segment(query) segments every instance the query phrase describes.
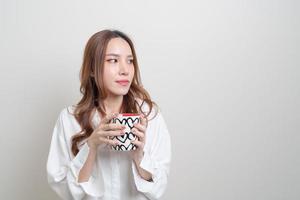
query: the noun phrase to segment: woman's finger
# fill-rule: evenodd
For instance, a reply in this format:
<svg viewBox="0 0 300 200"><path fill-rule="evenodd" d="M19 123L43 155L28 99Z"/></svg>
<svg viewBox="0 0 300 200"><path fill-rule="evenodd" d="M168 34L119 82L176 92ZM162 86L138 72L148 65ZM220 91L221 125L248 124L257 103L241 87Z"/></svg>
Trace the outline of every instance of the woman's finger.
<svg viewBox="0 0 300 200"><path fill-rule="evenodd" d="M136 140L132 140L131 143L137 146L138 148L143 149L144 145L144 143L140 141L139 142L136 138Z"/></svg>
<svg viewBox="0 0 300 200"><path fill-rule="evenodd" d="M134 124L134 127L138 129L140 131L145 133L146 131L146 126L143 125L139 123L135 123L137 124Z"/></svg>
<svg viewBox="0 0 300 200"><path fill-rule="evenodd" d="M103 124L102 126L101 124L101 129L106 131L109 130L121 130L127 128L123 125L119 124Z"/></svg>
<svg viewBox="0 0 300 200"><path fill-rule="evenodd" d="M118 113L111 113L107 115L101 120L100 124L108 124L111 120L112 119L118 115Z"/></svg>
<svg viewBox="0 0 300 200"><path fill-rule="evenodd" d="M119 142L115 140L107 139L109 138L99 137L99 139L100 141L109 145L116 146L114 145L119 145Z"/></svg>
<svg viewBox="0 0 300 200"><path fill-rule="evenodd" d="M99 135L106 136L120 136L125 134L125 131L121 130L116 130L118 131L104 131L99 134Z"/></svg>
<svg viewBox="0 0 300 200"><path fill-rule="evenodd" d="M146 127L147 125L147 121L144 115L145 114L141 114L141 123L140 124Z"/></svg>
<svg viewBox="0 0 300 200"><path fill-rule="evenodd" d="M139 139L141 142L144 142L145 138L145 134L144 133L137 130L138 129L133 128L132 131Z"/></svg>

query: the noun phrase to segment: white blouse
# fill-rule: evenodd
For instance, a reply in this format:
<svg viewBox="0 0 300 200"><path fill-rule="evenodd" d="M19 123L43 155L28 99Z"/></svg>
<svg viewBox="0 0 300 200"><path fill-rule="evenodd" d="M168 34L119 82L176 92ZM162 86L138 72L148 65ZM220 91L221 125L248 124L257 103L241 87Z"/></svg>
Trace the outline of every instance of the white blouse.
<svg viewBox="0 0 300 200"><path fill-rule="evenodd" d="M109 146L104 145L98 146L96 159L91 176L87 182L78 183L78 175L86 160L89 152L89 147L85 140L78 153L75 158L71 152L71 137L82 129L72 114L74 110L74 106L69 106L61 111L54 127L47 163L47 172L48 182L51 188L63 199L70 200L74 199L79 200L83 199L88 200L141 200L148 199L152 200L160 198L166 189L168 176L170 171L171 151L171 147L170 136L162 114L159 111L155 118L149 121L146 132L146 142L144 148L144 156L139 166L152 174L152 182L146 181L139 175L135 165L128 152L110 150ZM100 123L100 116L97 111L93 116L92 121L94 128Z"/></svg>

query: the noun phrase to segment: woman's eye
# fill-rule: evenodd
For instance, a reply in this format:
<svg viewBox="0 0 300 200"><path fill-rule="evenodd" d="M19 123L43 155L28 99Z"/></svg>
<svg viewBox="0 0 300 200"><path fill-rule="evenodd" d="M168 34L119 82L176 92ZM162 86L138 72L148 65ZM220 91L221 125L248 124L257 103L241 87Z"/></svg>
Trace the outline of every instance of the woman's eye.
<svg viewBox="0 0 300 200"><path fill-rule="evenodd" d="M107 61L111 63L114 63L118 60L116 59L108 59Z"/></svg>
<svg viewBox="0 0 300 200"><path fill-rule="evenodd" d="M133 63L133 60L129 60L129 63Z"/></svg>

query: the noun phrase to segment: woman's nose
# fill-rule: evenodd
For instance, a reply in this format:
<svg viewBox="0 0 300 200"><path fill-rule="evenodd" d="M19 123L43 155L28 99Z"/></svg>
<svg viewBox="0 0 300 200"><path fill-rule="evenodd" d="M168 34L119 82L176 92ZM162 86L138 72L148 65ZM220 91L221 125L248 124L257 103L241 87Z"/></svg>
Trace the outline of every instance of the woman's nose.
<svg viewBox="0 0 300 200"><path fill-rule="evenodd" d="M119 69L121 75L122 74L128 74L129 72L129 68L128 70L129 67L127 63L125 62L127 61L122 61L124 62L120 62L120 71Z"/></svg>

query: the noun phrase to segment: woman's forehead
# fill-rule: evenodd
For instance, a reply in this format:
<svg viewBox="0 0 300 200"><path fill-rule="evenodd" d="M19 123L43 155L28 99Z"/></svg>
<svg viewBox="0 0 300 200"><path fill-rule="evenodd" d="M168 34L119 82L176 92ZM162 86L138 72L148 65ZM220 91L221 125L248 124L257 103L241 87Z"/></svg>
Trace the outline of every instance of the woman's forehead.
<svg viewBox="0 0 300 200"><path fill-rule="evenodd" d="M127 57L132 56L132 52L130 47L128 43L124 39L120 38L114 38L109 41L109 42L106 49L106 55L109 56L122 56Z"/></svg>

